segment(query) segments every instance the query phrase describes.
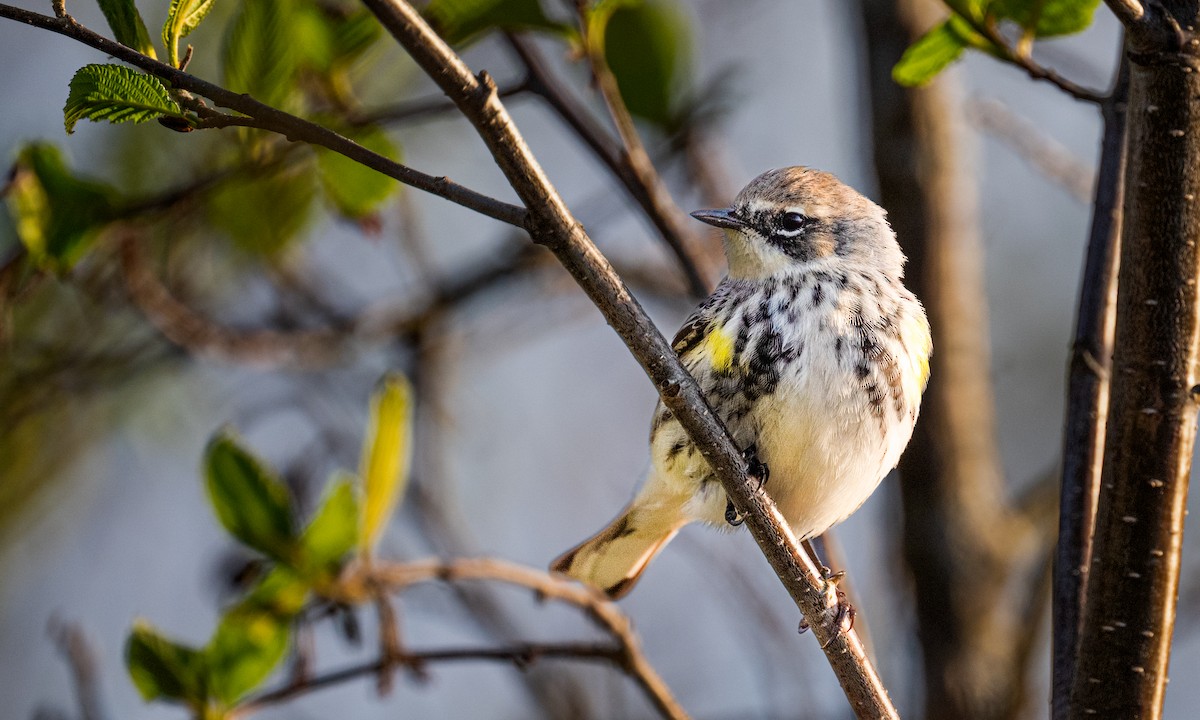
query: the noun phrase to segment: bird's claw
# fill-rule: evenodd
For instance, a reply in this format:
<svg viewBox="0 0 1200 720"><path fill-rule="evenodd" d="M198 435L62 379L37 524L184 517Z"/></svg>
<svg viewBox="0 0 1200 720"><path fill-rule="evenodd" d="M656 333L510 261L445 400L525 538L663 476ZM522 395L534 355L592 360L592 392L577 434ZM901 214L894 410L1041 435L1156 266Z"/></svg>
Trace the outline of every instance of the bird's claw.
<svg viewBox="0 0 1200 720"><path fill-rule="evenodd" d="M853 627L856 611L852 604L847 601L845 593L836 589L836 585L831 582L827 587L827 604L822 616L822 621L828 632L830 638L826 645L842 634L850 631ZM802 634L811 628L806 620L802 618L797 631Z"/></svg>
<svg viewBox="0 0 1200 720"><path fill-rule="evenodd" d="M752 444L743 451L743 457L747 464L747 476L754 478L758 481L756 492L761 491L769 479L769 467L759 459L757 452L757 446Z"/></svg>
<svg viewBox="0 0 1200 720"><path fill-rule="evenodd" d="M731 500L727 500L727 505L725 511L725 519L728 524L734 527L740 526L746 518L738 512L734 506Z"/></svg>

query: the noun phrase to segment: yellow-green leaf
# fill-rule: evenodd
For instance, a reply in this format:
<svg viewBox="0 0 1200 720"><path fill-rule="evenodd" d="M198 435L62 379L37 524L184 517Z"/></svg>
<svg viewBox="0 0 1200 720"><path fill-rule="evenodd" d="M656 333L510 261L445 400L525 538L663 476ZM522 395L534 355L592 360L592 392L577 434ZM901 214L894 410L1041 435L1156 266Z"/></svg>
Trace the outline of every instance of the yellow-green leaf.
<svg viewBox="0 0 1200 720"><path fill-rule="evenodd" d="M289 617L283 617L251 601L245 601L234 606L224 613L204 653L209 672L210 690L217 699L228 705L234 704L246 694L260 685L280 663L289 645L291 621Z"/></svg>
<svg viewBox="0 0 1200 720"><path fill-rule="evenodd" d="M383 527L393 511L406 486L411 454L412 414L412 389L406 378L398 373L391 373L383 379L371 399L369 420L364 440L360 471L364 484L364 512L360 548L369 552L373 547Z"/></svg>
<svg viewBox="0 0 1200 720"><path fill-rule="evenodd" d="M492 30L547 30L557 33L565 32L564 25L549 18L545 13L539 0L432 0L423 11L430 23L445 40L452 44L467 43Z"/></svg>
<svg viewBox="0 0 1200 720"><path fill-rule="evenodd" d="M948 19L926 33L907 49L892 71L893 78L897 83L907 86L918 86L927 82L960 57L967 44Z"/></svg>
<svg viewBox="0 0 1200 720"><path fill-rule="evenodd" d="M996 0L988 8L995 16L1013 21L1039 38L1053 37L1083 32L1091 23L1100 0Z"/></svg>
<svg viewBox="0 0 1200 720"><path fill-rule="evenodd" d="M304 566L314 582L324 582L336 575L344 559L355 547L359 539L360 521L360 509L356 489L359 481L348 473L339 473L332 482L317 512L302 535L302 545L304 553Z"/></svg>
<svg viewBox="0 0 1200 720"><path fill-rule="evenodd" d="M89 64L77 71L70 82L69 95L64 108L66 133L72 133L77 122L82 119L97 121L106 120L112 123L132 122L137 123L166 116L186 121L185 115L159 79L125 66L112 64Z"/></svg>
<svg viewBox="0 0 1200 720"><path fill-rule="evenodd" d="M168 12L168 16L163 28L162 39L168 54L168 62L173 66L178 66L179 62L178 49L178 42L180 38L185 37L193 31L210 11L215 0L172 0Z"/></svg>
<svg viewBox="0 0 1200 720"><path fill-rule="evenodd" d="M117 41L150 57L156 57L155 51L142 18L133 0L98 0L101 9Z"/></svg>

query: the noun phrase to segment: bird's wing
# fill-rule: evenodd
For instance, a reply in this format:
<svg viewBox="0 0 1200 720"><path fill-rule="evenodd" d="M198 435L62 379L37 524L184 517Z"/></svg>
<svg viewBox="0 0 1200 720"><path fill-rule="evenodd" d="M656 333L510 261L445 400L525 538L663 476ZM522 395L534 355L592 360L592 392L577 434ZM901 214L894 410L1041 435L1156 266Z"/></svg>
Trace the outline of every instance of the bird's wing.
<svg viewBox="0 0 1200 720"><path fill-rule="evenodd" d="M696 309L686 320L675 336L672 342L672 347L676 354L681 357L704 341L713 326L711 310L706 304Z"/></svg>

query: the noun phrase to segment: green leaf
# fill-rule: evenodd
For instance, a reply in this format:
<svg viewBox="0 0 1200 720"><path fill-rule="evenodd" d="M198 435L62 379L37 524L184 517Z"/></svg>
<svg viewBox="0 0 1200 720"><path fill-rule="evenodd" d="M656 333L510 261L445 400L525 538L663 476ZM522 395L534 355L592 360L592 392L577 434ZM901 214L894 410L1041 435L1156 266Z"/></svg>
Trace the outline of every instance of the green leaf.
<svg viewBox="0 0 1200 720"><path fill-rule="evenodd" d="M251 601L245 601L232 607L224 613L204 652L209 670L209 681L212 694L223 703L232 705L263 682L280 663L289 645L291 624L290 617L283 617Z"/></svg>
<svg viewBox="0 0 1200 720"><path fill-rule="evenodd" d="M178 40L189 35L212 9L214 0L171 0L168 12L168 16L162 31L162 39L168 54L168 63L175 67L179 66L178 45Z"/></svg>
<svg viewBox="0 0 1200 720"><path fill-rule="evenodd" d="M995 0L945 0L945 4L957 14L967 18L978 20L982 20L986 13L988 4Z"/></svg>
<svg viewBox="0 0 1200 720"><path fill-rule="evenodd" d="M334 480L314 517L302 536L302 543L304 551L304 562L311 578L317 582L324 582L332 579L340 569L347 554L354 549L359 539L360 506L356 492L357 479L344 474Z"/></svg>
<svg viewBox="0 0 1200 720"><path fill-rule="evenodd" d="M12 170L5 201L18 237L37 264L48 271L63 272L74 266L90 248L105 226L117 217L117 193L107 185L73 175L58 148L46 143L33 143L22 149Z"/></svg>
<svg viewBox="0 0 1200 720"><path fill-rule="evenodd" d="M185 115L159 79L122 65L108 64L89 64L77 71L70 82L70 91L64 110L66 132L72 133L77 122L82 119L96 121L107 120L112 123L133 122L138 123L164 116L185 119Z"/></svg>
<svg viewBox="0 0 1200 720"><path fill-rule="evenodd" d="M342 215L355 219L362 218L376 211L379 207L399 186L395 180L342 155L319 147L317 153L319 176L326 197ZM393 160L399 160L400 153L385 133L376 126L349 133L350 138L370 150Z"/></svg>
<svg viewBox="0 0 1200 720"><path fill-rule="evenodd" d="M545 13L539 0L432 0L424 11L425 17L439 34L450 44L464 44L475 40L487 32L495 30L543 30L561 34L569 31L566 26L549 18Z"/></svg>
<svg viewBox="0 0 1200 720"><path fill-rule="evenodd" d="M208 197L208 217L214 226L226 232L235 244L248 252L270 256L280 254L297 238L309 220L316 194L315 162L306 161L265 174L238 175L220 184Z"/></svg>
<svg viewBox="0 0 1200 720"><path fill-rule="evenodd" d="M412 410L412 389L406 378L397 372L384 377L371 399L369 417L360 464L360 474L364 482L364 511L361 546L364 551L371 550L406 487L411 457Z"/></svg>
<svg viewBox="0 0 1200 720"><path fill-rule="evenodd" d="M927 82L960 57L967 44L948 19L926 33L908 48L892 71L893 78L897 83L907 86L918 86Z"/></svg>
<svg viewBox="0 0 1200 720"><path fill-rule="evenodd" d="M231 435L223 432L211 440L206 451L204 464L208 494L222 525L233 535L247 545L285 563L295 558L297 544L293 514L287 489L275 475L235 441Z"/></svg>
<svg viewBox="0 0 1200 720"><path fill-rule="evenodd" d="M260 101L281 109L294 109L290 101L298 95L294 77L298 64L300 47L295 36L298 14L295 10L296 5L286 0L245 0L239 7L236 15L229 25L223 46L222 63L223 78L227 87L236 92L249 94Z"/></svg>
<svg viewBox="0 0 1200 720"><path fill-rule="evenodd" d="M144 699L148 701L162 698L181 701L195 707L202 706L206 701L204 656L196 650L169 640L160 635L147 623L137 622L126 641L125 658L126 666L133 682Z"/></svg>
<svg viewBox="0 0 1200 720"><path fill-rule="evenodd" d="M690 65L690 31L684 14L676 4L662 0L647 0L636 4L617 7L611 14L603 30L604 56L616 80L622 97L630 113L667 130L672 130L676 124L676 103L686 79L683 75Z"/></svg>
<svg viewBox="0 0 1200 720"><path fill-rule="evenodd" d="M988 9L997 17L1012 20L1038 38L1045 38L1077 33L1086 29L1092 22L1099 0L995 0Z"/></svg>
<svg viewBox="0 0 1200 720"><path fill-rule="evenodd" d="M101 9L117 41L152 58L156 56L154 48L143 20L133 0L98 0Z"/></svg>
<svg viewBox="0 0 1200 720"><path fill-rule="evenodd" d="M252 602L258 607L270 610L277 615L285 618L294 616L300 612L307 600L311 586L290 566L276 564L247 595L246 602Z"/></svg>

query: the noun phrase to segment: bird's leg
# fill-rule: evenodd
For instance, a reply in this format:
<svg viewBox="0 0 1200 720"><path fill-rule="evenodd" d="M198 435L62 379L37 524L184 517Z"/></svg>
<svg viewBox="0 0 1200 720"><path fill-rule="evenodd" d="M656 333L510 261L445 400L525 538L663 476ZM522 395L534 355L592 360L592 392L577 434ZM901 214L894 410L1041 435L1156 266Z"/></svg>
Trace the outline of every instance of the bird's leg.
<svg viewBox="0 0 1200 720"><path fill-rule="evenodd" d="M752 444L743 451L743 457L747 463L747 476L756 479L758 483L755 492L761 491L769 477L769 467L758 458L756 445ZM731 500L727 500L725 515L726 522L732 526L740 526L744 521L744 517L736 509Z"/></svg>
<svg viewBox="0 0 1200 720"><path fill-rule="evenodd" d="M803 547L820 569L821 575L824 581L825 609L822 618L832 637L852 629L856 612L855 608L846 600L846 593L838 588L838 584L846 575L845 571L833 571L823 563L809 539L801 541ZM802 618L798 630L802 634L809 629L808 621Z"/></svg>

